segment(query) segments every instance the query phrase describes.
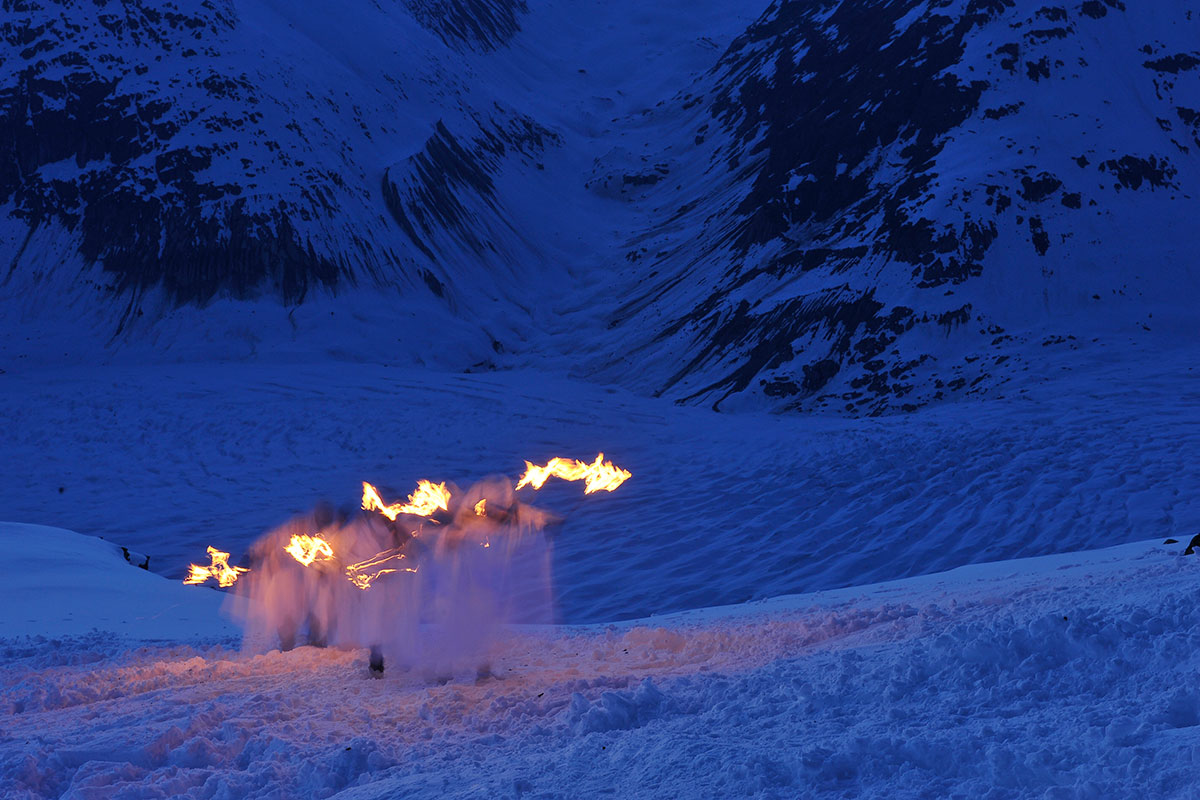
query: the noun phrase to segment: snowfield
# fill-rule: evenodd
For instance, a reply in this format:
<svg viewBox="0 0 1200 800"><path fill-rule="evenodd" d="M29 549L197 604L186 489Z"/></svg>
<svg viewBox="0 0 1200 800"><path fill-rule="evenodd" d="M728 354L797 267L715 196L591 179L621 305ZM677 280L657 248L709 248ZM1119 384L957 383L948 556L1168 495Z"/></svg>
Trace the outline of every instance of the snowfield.
<svg viewBox="0 0 1200 800"><path fill-rule="evenodd" d="M525 459L541 463L554 456L592 459L599 451L634 475L618 492L584 497L576 485L556 484L524 499L567 517L553 542L560 622L602 622L900 578L972 563L1072 551L1200 531L1200 427L1193 412L1200 400L1193 348L1161 340L1154 347L1068 342L1043 348L1041 369L1013 379L1003 398L949 403L910 414L863 420L813 414L718 413L538 372L443 373L371 363L258 361L20 370L0 376L0 417L9 422L0 467L0 509L7 518L53 525L103 537L150 556L150 570L178 579L212 544L240 561L252 540L323 499L356 508L364 479L403 497L423 478L469 485L489 475L519 476Z"/></svg>
<svg viewBox="0 0 1200 800"><path fill-rule="evenodd" d="M178 586L128 565L118 552L76 533L5 525L4 607L28 609L27 583L78 573L85 588L102 567L108 574L106 598L80 591L71 621L46 622L43 634L30 637L19 612L5 614L0 649L0 777L6 798L497 797L1045 797L1050 798L1193 797L1200 758L1200 611L1196 603L1200 557L1182 556L1183 543L1140 542L1094 551L978 565L913 579L620 623L516 628L493 652L487 671L438 677L390 669L381 680L368 677L365 653L310 648L248 656L210 624L132 633L121 613L151 618L168 607L181 621L213 614L215 591ZM74 546L53 564L40 555L39 540ZM135 595L146 600L136 612L121 604Z"/></svg>

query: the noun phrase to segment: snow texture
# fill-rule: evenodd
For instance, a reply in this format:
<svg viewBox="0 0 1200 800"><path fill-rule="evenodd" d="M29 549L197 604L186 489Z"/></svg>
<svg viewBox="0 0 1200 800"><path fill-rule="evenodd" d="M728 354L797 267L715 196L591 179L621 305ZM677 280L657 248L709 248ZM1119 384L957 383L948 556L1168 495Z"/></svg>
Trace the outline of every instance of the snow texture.
<svg viewBox="0 0 1200 800"><path fill-rule="evenodd" d="M368 678L365 651L300 649L247 657L222 642L179 630L175 642L144 643L95 597L80 593L75 612L98 627L85 635L70 621L29 638L19 619L4 618L0 695L0 776L8 798L198 797L575 797L612 795L632 797L1192 797L1200 746L1200 694L1195 683L1200 627L1194 580L1199 563L1177 544L1138 543L1105 550L975 566L922 578L611 625L517 628L496 646L486 669L454 676L390 671L380 680ZM78 551L106 550L99 562L119 590L143 592L145 579L181 589L138 570L86 537L47 529L43 534ZM53 568L28 544L5 562L5 579L18 569L40 580ZM214 591L194 589L183 606L205 614ZM6 608L23 599L6 580ZM6 541L22 530L5 525Z"/></svg>

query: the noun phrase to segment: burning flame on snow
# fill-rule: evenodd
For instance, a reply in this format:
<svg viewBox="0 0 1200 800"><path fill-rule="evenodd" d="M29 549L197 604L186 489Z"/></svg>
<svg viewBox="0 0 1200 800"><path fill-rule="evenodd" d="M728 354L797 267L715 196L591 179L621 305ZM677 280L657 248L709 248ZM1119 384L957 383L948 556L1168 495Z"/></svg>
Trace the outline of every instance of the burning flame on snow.
<svg viewBox="0 0 1200 800"><path fill-rule="evenodd" d="M540 489L549 477L556 477L569 481L584 480L586 495L600 490L612 492L631 476L630 472L615 466L612 462L605 462L603 453L599 453L594 462L589 464L574 459L553 458L544 466L537 466L526 460L526 471L516 486L518 490L529 484L536 490Z"/></svg>
<svg viewBox="0 0 1200 800"><path fill-rule="evenodd" d="M222 552L209 545L207 550L212 563L207 567L194 564L190 564L190 573L183 583L190 585L196 585L204 583L209 577L217 580L219 586L225 588L236 582L240 574L250 571L246 568L232 566L228 564L229 553Z"/></svg>
<svg viewBox="0 0 1200 800"><path fill-rule="evenodd" d="M399 572L417 573L417 568L400 566L400 561L406 559L406 555L394 549L381 552L366 560L346 567L346 575L352 583L360 589L365 590L369 588L374 580L385 574ZM389 567L383 566L387 564L394 564Z"/></svg>
<svg viewBox="0 0 1200 800"><path fill-rule="evenodd" d="M444 511L448 509L450 494L444 482L436 485L427 480L420 480L416 491L408 499L408 503L385 504L374 486L367 482L363 482L362 508L368 510L376 510L393 521L401 514L409 514L428 517L438 510Z"/></svg>
<svg viewBox="0 0 1200 800"><path fill-rule="evenodd" d="M601 452L591 464L572 459L552 458L544 467L525 461L526 470L515 488L520 489L528 485L537 490L551 477L572 481L584 481L586 494L601 491L612 492L632 476L630 472L604 460ZM363 481L362 509L377 511L393 521L402 514L429 517L439 510L448 512L451 495L445 483L435 484L427 480L419 480L417 488L406 503L385 503L374 485ZM359 589L366 590L382 575L401 572L416 573L418 568L401 565L407 558L400 548L382 551L369 559L344 567L345 576ZM183 583L191 585L202 584L212 577L223 589L231 586L250 569L228 565L229 554L209 546L207 550L211 560L210 566L190 565L190 573ZM337 561L332 546L320 536L295 534L283 549L302 565L309 566L315 562ZM487 517L487 498L474 503L473 509L476 516ZM480 544L485 548L490 548L490 537L486 536Z"/></svg>
<svg viewBox="0 0 1200 800"><path fill-rule="evenodd" d="M330 545L323 539L317 536L312 536L299 534L291 536L290 543L283 549L297 561L307 567L315 561L327 561L333 559L333 551Z"/></svg>

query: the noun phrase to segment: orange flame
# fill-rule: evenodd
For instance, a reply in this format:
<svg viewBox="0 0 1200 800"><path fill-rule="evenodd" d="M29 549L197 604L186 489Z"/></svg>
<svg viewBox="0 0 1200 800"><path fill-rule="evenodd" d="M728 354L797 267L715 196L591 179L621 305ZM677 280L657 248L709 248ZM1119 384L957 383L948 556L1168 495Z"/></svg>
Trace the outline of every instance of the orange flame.
<svg viewBox="0 0 1200 800"><path fill-rule="evenodd" d="M438 510L447 510L450 494L444 483L436 485L427 480L420 480L416 491L410 495L406 504L397 503L385 504L374 486L364 481L363 486L362 508L369 510L376 510L393 521L401 514L410 514L420 516L429 516Z"/></svg>
<svg viewBox="0 0 1200 800"><path fill-rule="evenodd" d="M209 545L207 551L212 563L207 567L194 564L190 564L190 572L183 582L189 585L203 584L209 578L215 579L220 587L227 588L237 581L240 574L250 571L246 568L235 566L231 567L228 563L229 553L222 552Z"/></svg>
<svg viewBox="0 0 1200 800"><path fill-rule="evenodd" d="M292 536L289 544L283 549L304 566L309 566L315 561L327 561L333 559L333 551L330 545L321 537L298 534Z"/></svg>
<svg viewBox="0 0 1200 800"><path fill-rule="evenodd" d="M474 511L477 516L486 516L486 498L479 501L474 507Z"/></svg>
<svg viewBox="0 0 1200 800"><path fill-rule="evenodd" d="M612 462L605 462L603 453L599 453L594 462L589 464L574 459L553 458L544 466L540 467L526 461L526 471L517 485L517 490L529 484L535 489L540 489L549 477L556 477L569 481L585 480L585 495L601 490L612 492L631 476L630 472L615 466Z"/></svg>
<svg viewBox="0 0 1200 800"><path fill-rule="evenodd" d="M398 562L407 559L405 555L397 550L390 550L379 553L364 561L346 567L346 574L348 578L354 585L363 590L369 589L374 580L385 574L399 572L417 573L417 568L401 567ZM381 566L395 561L397 566L391 567Z"/></svg>

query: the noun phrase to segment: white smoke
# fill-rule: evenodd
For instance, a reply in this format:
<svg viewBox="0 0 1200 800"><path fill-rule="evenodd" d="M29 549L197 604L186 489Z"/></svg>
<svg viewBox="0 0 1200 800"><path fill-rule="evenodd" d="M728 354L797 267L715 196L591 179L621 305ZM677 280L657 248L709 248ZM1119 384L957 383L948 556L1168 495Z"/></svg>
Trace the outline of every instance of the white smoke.
<svg viewBox="0 0 1200 800"><path fill-rule="evenodd" d="M351 648L370 648L382 654L388 668L411 668L442 675L485 666L492 645L510 623L550 622L554 618L551 573L552 548L544 529L557 520L552 515L518 501L511 480L495 477L461 491L453 486L448 510L429 518L399 516L394 522L377 513L361 512L342 517L325 506L265 534L250 549L251 571L239 581L231 598L233 616L244 626L244 648L257 652L306 644ZM285 550L294 535L319 536L329 544L334 557L303 565Z"/></svg>

